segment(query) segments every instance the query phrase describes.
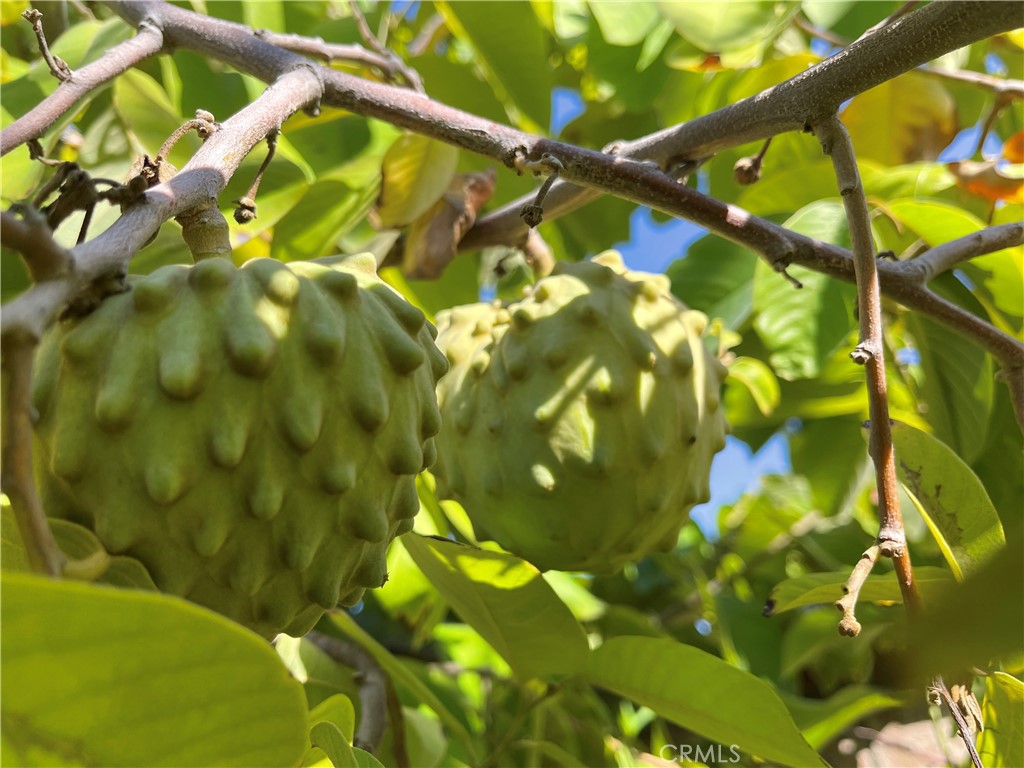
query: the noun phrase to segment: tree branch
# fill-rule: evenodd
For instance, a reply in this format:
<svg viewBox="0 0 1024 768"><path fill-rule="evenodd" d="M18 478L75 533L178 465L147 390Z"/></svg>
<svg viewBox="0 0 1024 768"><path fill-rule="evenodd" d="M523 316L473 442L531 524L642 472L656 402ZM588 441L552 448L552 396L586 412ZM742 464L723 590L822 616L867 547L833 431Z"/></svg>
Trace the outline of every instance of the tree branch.
<svg viewBox="0 0 1024 768"><path fill-rule="evenodd" d="M967 2L933 3L900 18L883 31L859 40L828 59L759 94L690 121L618 146L618 155L659 162L666 169L683 160L702 160L729 148L764 139L785 132L804 129L807 124L834 114L842 102L935 58L976 41L1021 26L1018 3ZM529 201L525 196L480 219L466 237L466 251L516 241L525 227L518 218L518 211ZM549 193L545 214L550 219L569 213L597 198L600 194L560 181Z"/></svg>
<svg viewBox="0 0 1024 768"><path fill-rule="evenodd" d="M0 327L4 340L16 330L38 339L72 297L95 280L116 271L124 271L129 261L167 219L216 201L232 175L250 150L292 113L318 101L322 92L318 69L296 56L300 66L285 73L257 99L221 125L221 129L211 136L176 176L146 191L143 202L132 206L108 229L96 238L72 249L74 268L66 275L34 286L4 306Z"/></svg>
<svg viewBox="0 0 1024 768"><path fill-rule="evenodd" d="M316 66L324 84L324 102L388 122L496 159L512 168L519 157L537 161L546 151L562 163L561 177L601 193L610 193L697 223L759 253L775 266L796 263L850 282L855 275L848 251L795 234L737 208L706 197L646 164L533 136L429 100L416 93ZM900 19L883 32L852 45L848 51L752 99L713 114L638 142L652 154L684 145L700 147L699 138L711 125L722 134L715 140L730 145L749 140L744 127L728 129L729 121L750 116L763 133L805 125L799 110L819 99L841 100L917 64L921 59L1013 26L1016 20L996 3L936 3ZM162 29L168 44L201 52L265 80L310 63L302 57L263 42L242 25L205 17L155 0L110 1L113 10L134 25L146 20ZM931 316L970 337L1008 367L1024 364L1024 345L962 309L925 290L890 265L880 267L882 287L892 298ZM554 199L563 182L556 183L545 199L545 216L551 218L563 210ZM521 242L529 230L519 217L519 203L515 211L515 237L500 242ZM482 243L473 239L474 228L463 242L478 248ZM780 116L788 109L797 110L798 118ZM877 41L894 36L882 48ZM503 239L514 230L503 229Z"/></svg>
<svg viewBox="0 0 1024 768"><path fill-rule="evenodd" d="M53 92L27 113L0 131L0 157L28 141L42 137L47 130L82 99L101 86L147 58L159 52L163 46L163 36L160 30L142 20L138 26L138 34L109 50L98 60L77 70Z"/></svg>
<svg viewBox="0 0 1024 768"><path fill-rule="evenodd" d="M881 296L867 201L860 178L853 146L846 128L836 116L815 125L814 129L826 154L831 156L847 216L851 236L856 277L860 330L860 341L850 357L856 362L865 366L868 388L870 423L870 453L875 465L879 504L880 524L877 542L882 555L893 559L905 605L912 614L920 608L920 601L913 575L900 509L891 426L889 416L882 327Z"/></svg>
<svg viewBox="0 0 1024 768"><path fill-rule="evenodd" d="M359 694L362 712L357 730L353 740L353 745L372 754L376 753L388 724L388 677L370 654L354 643L311 630L305 637L335 661L354 670L359 687Z"/></svg>
<svg viewBox="0 0 1024 768"><path fill-rule="evenodd" d="M915 279L923 285L929 282L938 275L954 268L964 261L1007 248L1024 244L1024 223L1011 223L990 227L934 247L915 258L894 265L898 270Z"/></svg>

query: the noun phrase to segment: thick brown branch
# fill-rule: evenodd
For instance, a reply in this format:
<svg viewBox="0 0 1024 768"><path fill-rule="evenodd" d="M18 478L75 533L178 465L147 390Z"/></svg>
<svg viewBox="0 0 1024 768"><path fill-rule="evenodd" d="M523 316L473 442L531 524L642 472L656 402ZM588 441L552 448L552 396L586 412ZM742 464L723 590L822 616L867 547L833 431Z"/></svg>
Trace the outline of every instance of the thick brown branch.
<svg viewBox="0 0 1024 768"><path fill-rule="evenodd" d="M324 102L374 117L496 159L510 166L523 152L534 161L547 151L563 164L562 177L593 188L596 194L610 193L698 223L761 254L773 264L796 263L852 282L853 266L847 251L795 234L737 208L703 196L648 165L539 138L431 101L413 92L318 68L326 87ZM917 65L922 54L935 55L962 44L963 38L978 39L1009 25L1004 11L995 12L981 3L941 3L917 11L831 60L745 103L744 110L763 110L769 117L826 96L838 87L845 97L886 78L876 76L874 55L885 58L884 72L905 70ZM308 63L306 59L262 42L243 26L201 16L154 0L109 3L113 10L135 25L146 19L161 27L170 45L196 50L269 81L281 72ZM932 316L975 340L1007 366L1024 364L1024 345L956 306L942 300L885 264L880 270L883 290L896 300ZM501 227L501 241L480 242L471 232L464 242L469 248L496 242L521 243L528 230L519 217L522 202L515 203L513 228ZM737 128L728 124L736 115L724 109L712 115L720 135L728 138ZM544 200L545 217L555 217L566 209L558 204L559 181ZM923 22L935 21L941 34L929 29L930 38L922 43L920 14L927 12ZM874 47L877 39L898 34L892 49ZM757 124L785 131L783 124L762 117ZM957 23L951 26L945 15L935 16L935 8L946 8ZM918 42L906 51L896 44L901 40ZM836 75L858 75L852 82Z"/></svg>
<svg viewBox="0 0 1024 768"><path fill-rule="evenodd" d="M163 35L158 29L142 21L135 37L119 44L105 53L100 59L75 71L70 79L64 81L48 96L31 110L0 131L0 156L30 140L39 138L78 102L103 85L133 66L160 51L163 46Z"/></svg>
<svg viewBox="0 0 1024 768"><path fill-rule="evenodd" d="M124 269L133 255L146 243L164 221L194 208L216 202L231 176L251 149L295 111L317 102L323 87L314 67L304 64L299 57L300 67L284 74L257 99L221 125L221 129L211 136L176 176L146 191L144 202L134 205L100 236L73 249L74 270L68 275L36 285L5 306L0 323L4 339L16 330L38 338L72 297L99 277Z"/></svg>
<svg viewBox="0 0 1024 768"><path fill-rule="evenodd" d="M658 162L666 169L681 159L702 160L724 150L792 130L802 130L810 123L833 114L843 101L959 47L1020 26L1020 4L980 2L936 2L895 21L881 33L872 34L796 76L757 95L684 123L634 141L620 143L616 154ZM524 227L517 214L529 200L523 197L480 219L466 238L465 250L518 241ZM572 212L600 195L571 184L567 181L555 184L544 208L548 220Z"/></svg>
<svg viewBox="0 0 1024 768"><path fill-rule="evenodd" d="M866 365L870 420L870 452L876 468L880 519L878 542L880 554L893 559L905 605L912 614L919 609L920 600L914 579L900 510L894 451L888 405L882 327L881 296L867 202L860 178L853 146L848 133L836 116L813 126L825 151L832 159L847 215L851 237L856 278L860 328L860 341L851 356L856 362Z"/></svg>

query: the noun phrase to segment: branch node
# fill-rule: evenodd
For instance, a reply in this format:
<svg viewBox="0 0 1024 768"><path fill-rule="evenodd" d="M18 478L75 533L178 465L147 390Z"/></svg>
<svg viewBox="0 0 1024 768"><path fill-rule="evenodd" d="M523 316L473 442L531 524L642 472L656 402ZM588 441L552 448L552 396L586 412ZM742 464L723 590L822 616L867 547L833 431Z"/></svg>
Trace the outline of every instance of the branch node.
<svg viewBox="0 0 1024 768"><path fill-rule="evenodd" d="M876 358L876 353L869 342L860 342L850 354L850 357L855 364L860 365L865 365L872 360Z"/></svg>

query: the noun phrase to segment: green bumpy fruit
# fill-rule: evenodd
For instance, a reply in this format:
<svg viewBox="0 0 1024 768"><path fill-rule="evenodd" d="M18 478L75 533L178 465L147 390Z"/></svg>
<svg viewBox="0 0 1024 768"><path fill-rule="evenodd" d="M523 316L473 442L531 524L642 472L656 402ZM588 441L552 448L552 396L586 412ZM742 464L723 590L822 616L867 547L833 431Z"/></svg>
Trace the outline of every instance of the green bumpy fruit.
<svg viewBox="0 0 1024 768"><path fill-rule="evenodd" d="M434 436L441 426L434 387L448 365L432 339L437 333L422 314L376 276L372 255L285 264L261 258L239 268L219 257L191 266L167 266L134 281L130 292L109 298L87 318L60 323L41 345L34 390L39 478L47 513L92 528L109 553L133 556L145 565L161 591L189 598L265 635L306 633L328 608L356 603L366 588L380 587L386 579L385 553L392 538L409 530L419 506L414 477L435 460Z"/></svg>
<svg viewBox="0 0 1024 768"><path fill-rule="evenodd" d="M720 408L720 390L727 370L701 343L707 317L682 305L670 292L667 277L626 271L618 254L608 251L590 262L560 263L552 275L539 281L525 299L507 306L476 304L440 314L438 343L453 366L438 388L442 417L436 472L440 492L462 502L479 533L544 569L613 572L657 549L672 549L693 505L708 500L711 457L724 447L727 426Z"/></svg>

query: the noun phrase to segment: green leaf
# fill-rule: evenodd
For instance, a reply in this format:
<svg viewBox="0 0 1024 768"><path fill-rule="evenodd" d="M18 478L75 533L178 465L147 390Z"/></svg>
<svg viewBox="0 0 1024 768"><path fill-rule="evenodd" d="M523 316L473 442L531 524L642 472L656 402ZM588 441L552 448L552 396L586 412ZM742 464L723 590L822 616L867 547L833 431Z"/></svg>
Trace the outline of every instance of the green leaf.
<svg viewBox="0 0 1024 768"><path fill-rule="evenodd" d="M849 571L811 574L785 580L772 589L765 607L765 615L773 615L809 605L833 603L843 596L842 587L850 577ZM859 594L859 603L902 603L902 597L897 579L893 574L876 574L868 577ZM915 580L925 602L929 602L929 597L937 594L952 581L948 572L943 568L927 566L914 568Z"/></svg>
<svg viewBox="0 0 1024 768"><path fill-rule="evenodd" d="M803 288L798 289L761 260L757 261L753 289L754 327L770 352L769 362L781 378L788 380L814 378L820 374L825 363L849 334L853 326L852 312L853 288L824 275L798 266L790 266L787 270L791 276L802 283ZM785 227L813 238L849 248L849 236L844 208L839 202L820 201L804 207L786 222Z"/></svg>
<svg viewBox="0 0 1024 768"><path fill-rule="evenodd" d="M958 267L968 276L976 287L976 293L995 323L1008 333L1019 334L1024 323L1024 248L1018 246L974 258ZM912 199L899 199L891 202L885 209L931 247L978 232L986 227L983 221L957 206L942 202Z"/></svg>
<svg viewBox="0 0 1024 768"><path fill-rule="evenodd" d="M357 768L358 764L351 746L347 741L337 726L327 721L321 721L313 725L310 729L310 740L313 746L323 750L335 768Z"/></svg>
<svg viewBox="0 0 1024 768"><path fill-rule="evenodd" d="M648 707L669 720L724 745L731 745L770 761L793 766L823 765L822 760L801 736L791 716L773 688L761 679L733 667L719 658L673 640L643 637L615 637L591 652L586 676L592 683Z"/></svg>
<svg viewBox="0 0 1024 768"><path fill-rule="evenodd" d="M448 541L411 534L402 539L410 554L436 588L465 622L474 627L506 660L521 679L572 674L578 670L588 648L587 640L582 628L535 567L511 555L467 546Z"/></svg>
<svg viewBox="0 0 1024 768"><path fill-rule="evenodd" d="M976 343L917 312L905 315L906 326L913 337L920 355L923 378L918 394L926 409L925 415L936 436L952 448L968 463L973 462L984 447L995 383L990 358ZM948 273L931 282L931 287L945 297L970 308L973 301L969 291Z"/></svg>
<svg viewBox="0 0 1024 768"><path fill-rule="evenodd" d="M869 715L882 710L906 706L908 702L887 692L865 685L849 685L826 699L812 699L800 697L780 691L780 695L807 741L817 750L827 746L850 727L863 720Z"/></svg>
<svg viewBox="0 0 1024 768"><path fill-rule="evenodd" d="M348 231L363 219L372 205L377 195L377 184L356 188L352 188L342 180L326 179L318 182L309 188L298 203L286 214L274 228L274 236L271 248L271 257L284 261L304 260L317 258L337 253L337 241Z"/></svg>
<svg viewBox="0 0 1024 768"><path fill-rule="evenodd" d="M922 674L947 674L975 666L986 667L992 663L992 659L1006 656L1019 657L1024 653L1024 568L1021 561L1024 539L1018 527L1015 540L963 582L947 582L946 587L925 601L925 612L910 625L909 647L915 648L915 665Z"/></svg>
<svg viewBox="0 0 1024 768"><path fill-rule="evenodd" d="M738 206L756 215L763 217L790 213L821 199L835 196L837 189L831 160L818 160L814 162L766 169L764 177L755 184L742 188L737 201ZM770 148L765 163L770 166L772 157Z"/></svg>
<svg viewBox="0 0 1024 768"><path fill-rule="evenodd" d="M180 127L183 121L161 85L154 79L138 69L129 69L113 82L113 102L115 110L123 122L141 142L145 152L152 158L171 134ZM196 133L189 132L177 143L167 159L179 169L202 144Z"/></svg>
<svg viewBox="0 0 1024 768"><path fill-rule="evenodd" d="M767 416L771 414L779 402L780 397L779 384L772 370L764 363L756 358L746 357L738 357L729 364L729 376L744 385L748 390L762 415Z"/></svg>
<svg viewBox="0 0 1024 768"><path fill-rule="evenodd" d="M346 741L346 743L350 743L354 737L355 719L355 711L351 700L343 694L335 694L322 701L310 711L308 721L311 727L321 722L328 722L336 726Z"/></svg>
<svg viewBox="0 0 1024 768"><path fill-rule="evenodd" d="M546 133L550 120L550 94L553 83L552 71L548 64L545 36L537 21L532 8L527 3L436 2L435 6L454 34L472 45L478 61L499 98L515 113L522 116L517 121L523 129L538 133Z"/></svg>
<svg viewBox="0 0 1024 768"><path fill-rule="evenodd" d="M407 133L397 140L384 156L382 171L382 187L376 213L380 221L380 226L388 228L400 227L410 223L428 210L444 193L456 171L458 160L458 150L453 146L436 141L417 134Z"/></svg>
<svg viewBox="0 0 1024 768"><path fill-rule="evenodd" d="M916 504L957 579L962 580L1005 546L1005 539L999 517L981 482L970 468L954 451L931 435L904 424L896 423L892 429L898 477Z"/></svg>
<svg viewBox="0 0 1024 768"><path fill-rule="evenodd" d="M985 679L985 693L982 705L985 730L979 737L978 751L984 765L991 766L1015 766L1024 765L1024 683L1009 674L996 671Z"/></svg>
<svg viewBox="0 0 1024 768"><path fill-rule="evenodd" d="M802 475L809 480L815 504L826 516L834 516L846 510L856 497L870 468L870 459L861 435L862 420L846 417L805 420L800 429L790 436L790 454L794 472Z"/></svg>
<svg viewBox="0 0 1024 768"><path fill-rule="evenodd" d="M704 312L710 318L721 317L728 327L735 329L741 327L751 312L753 299L753 280L758 257L751 251L711 234L698 240L688 249L686 258L675 261L665 270L672 283L672 292L689 307Z"/></svg>
<svg viewBox="0 0 1024 768"><path fill-rule="evenodd" d="M745 63L755 64L760 61L761 53L799 11L799 5L791 2L754 1L740 0L728 4L727 11L718 3L682 3L663 0L659 4L662 15L674 24L677 32L686 40L704 51L721 54L754 52Z"/></svg>
<svg viewBox="0 0 1024 768"><path fill-rule="evenodd" d="M591 0L588 4L591 12L596 20L605 41L615 46L632 46L641 43L649 31L660 18L657 4L651 0L634 0L628 3L613 3Z"/></svg>
<svg viewBox="0 0 1024 768"><path fill-rule="evenodd" d="M305 749L307 712L302 686L291 678L271 647L257 635L220 616L176 597L59 581L21 574L3 575L2 663L4 672L2 729L5 748L18 757L19 764L39 764L39 750L45 750L64 764L203 766L215 765L276 766L297 764Z"/></svg>

